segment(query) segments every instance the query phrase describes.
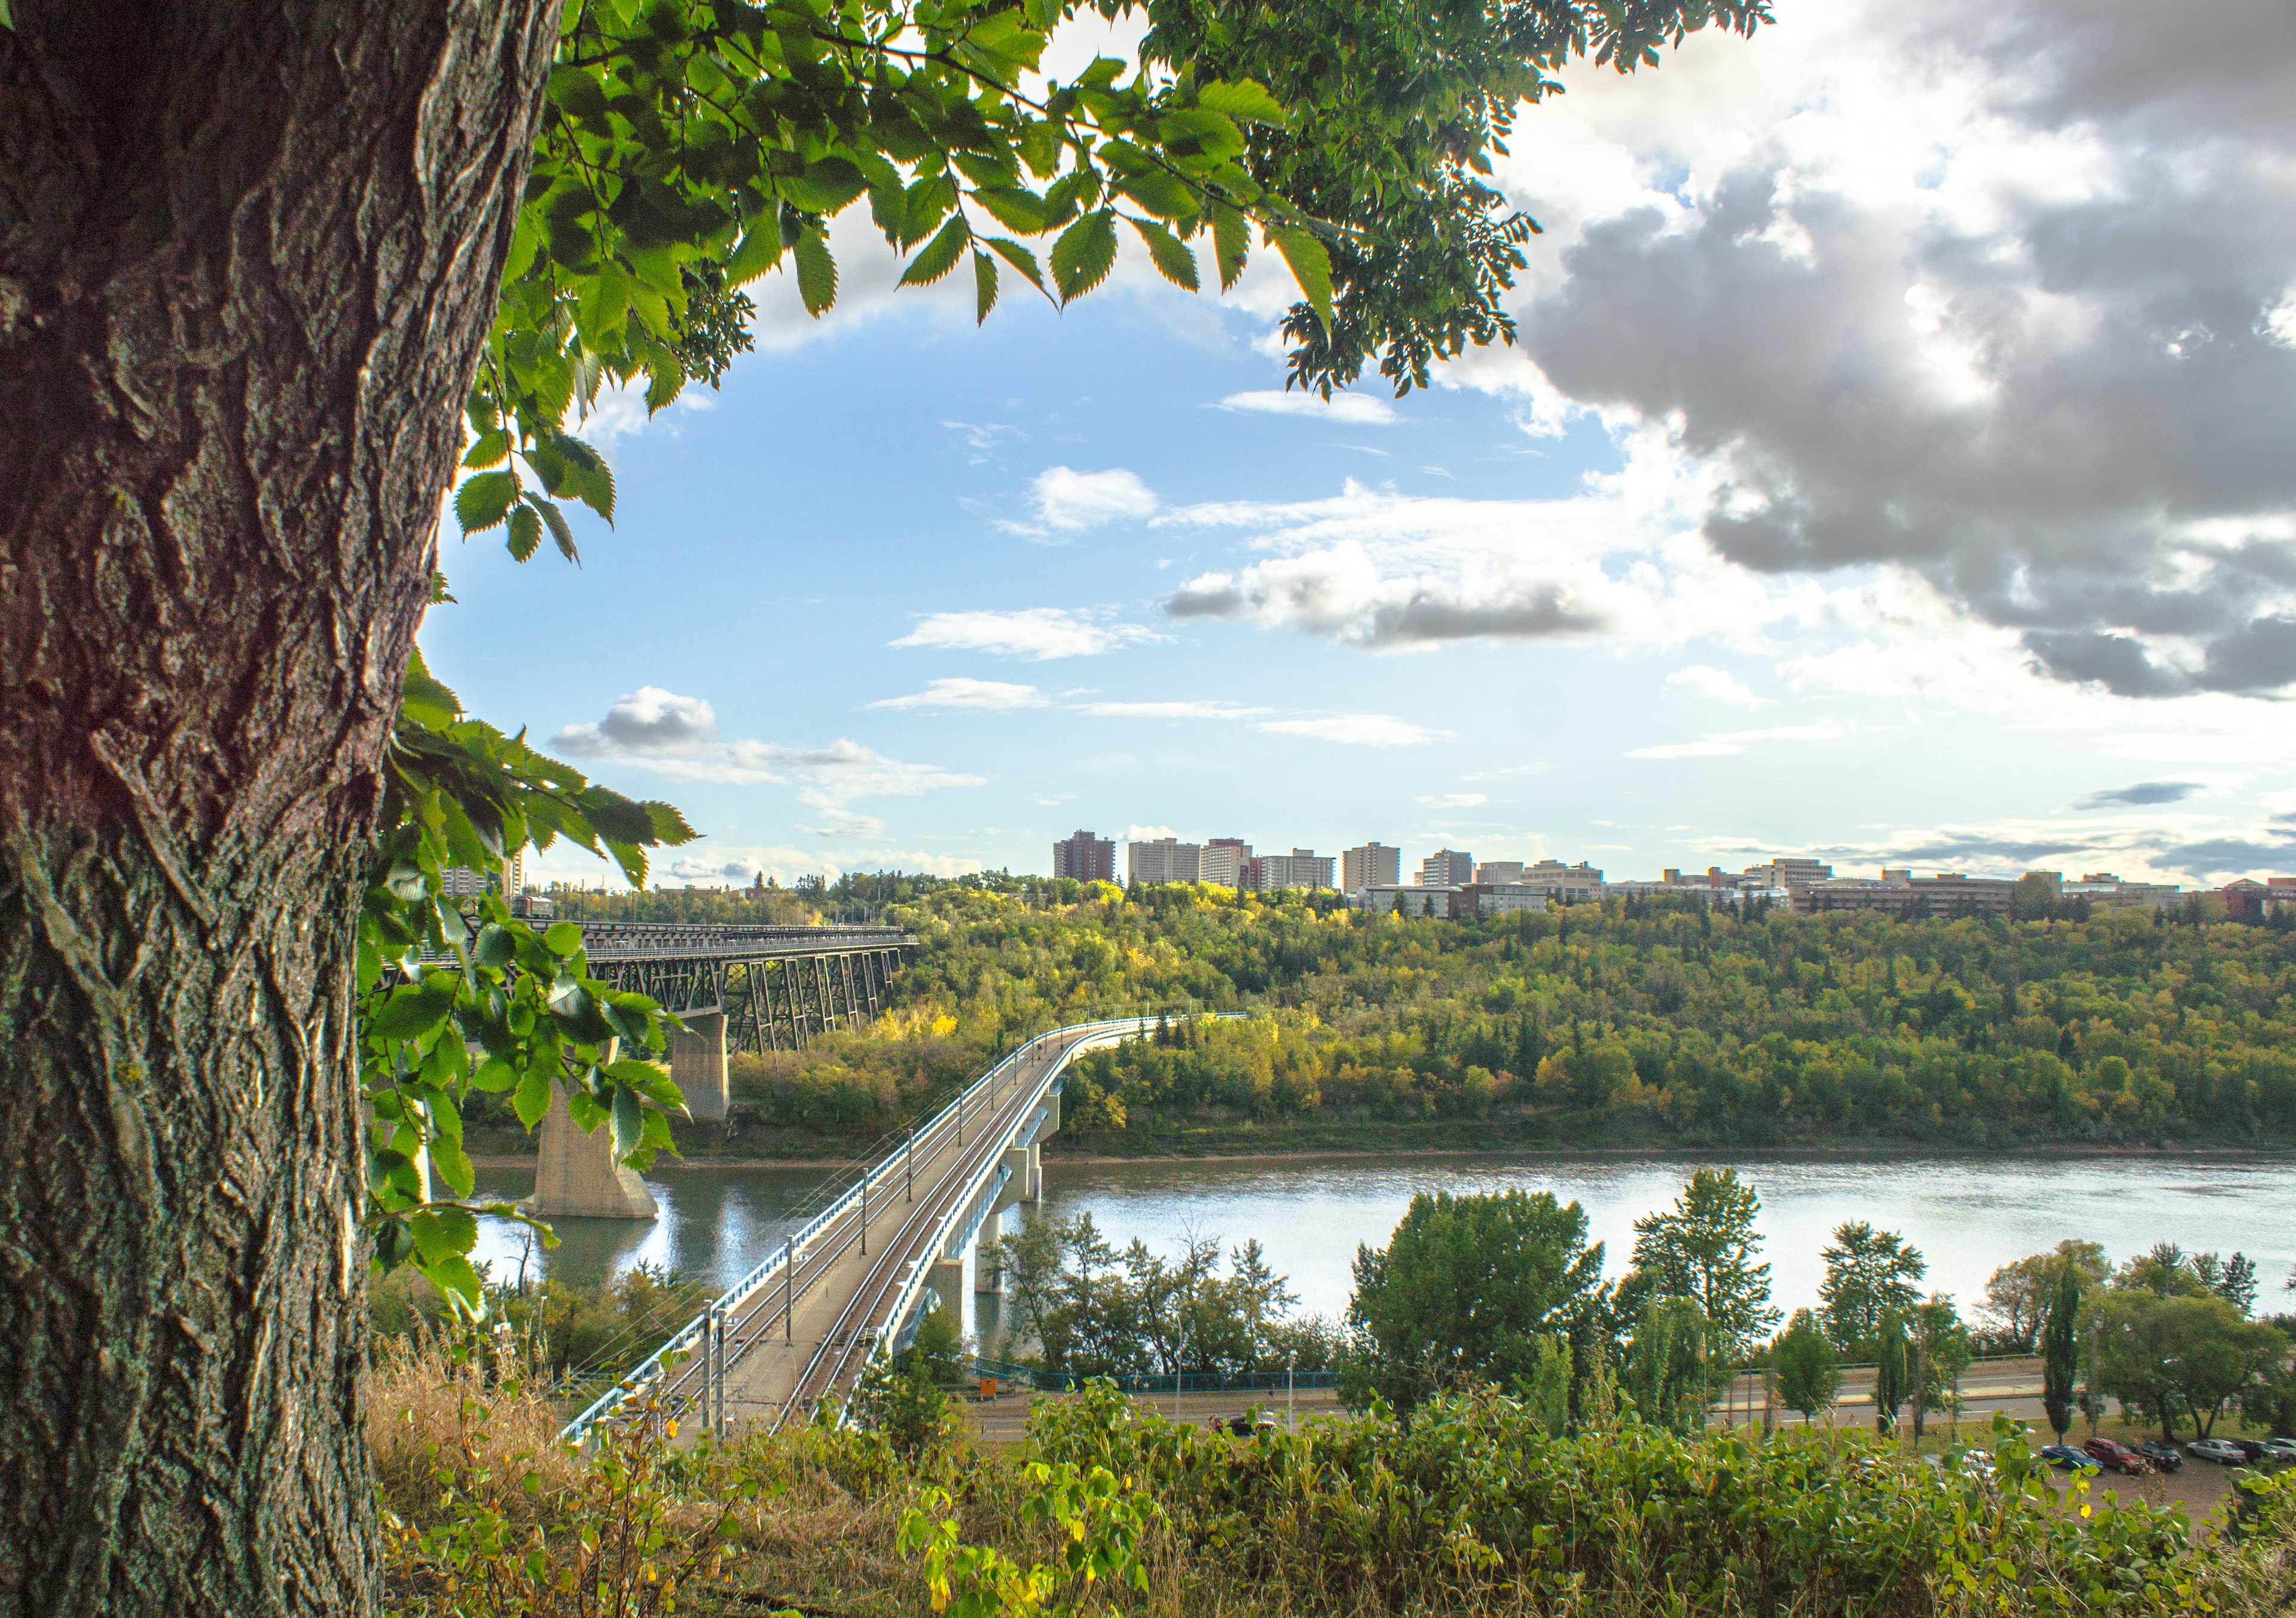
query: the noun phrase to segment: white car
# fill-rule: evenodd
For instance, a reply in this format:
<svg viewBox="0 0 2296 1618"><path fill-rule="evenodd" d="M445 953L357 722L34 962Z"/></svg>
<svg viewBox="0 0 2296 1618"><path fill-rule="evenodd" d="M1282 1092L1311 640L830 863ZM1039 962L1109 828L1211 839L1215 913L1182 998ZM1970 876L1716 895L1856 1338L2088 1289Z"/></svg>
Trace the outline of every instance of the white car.
<svg viewBox="0 0 2296 1618"><path fill-rule="evenodd" d="M2284 1460L2296 1460L2296 1439L2276 1436L2261 1441L2267 1456Z"/></svg>
<svg viewBox="0 0 2296 1618"><path fill-rule="evenodd" d="M2247 1457L2238 1447L2224 1440L2210 1438L2195 1441L2186 1445L2187 1451L2194 1456L2221 1465L2233 1466L2245 1465Z"/></svg>

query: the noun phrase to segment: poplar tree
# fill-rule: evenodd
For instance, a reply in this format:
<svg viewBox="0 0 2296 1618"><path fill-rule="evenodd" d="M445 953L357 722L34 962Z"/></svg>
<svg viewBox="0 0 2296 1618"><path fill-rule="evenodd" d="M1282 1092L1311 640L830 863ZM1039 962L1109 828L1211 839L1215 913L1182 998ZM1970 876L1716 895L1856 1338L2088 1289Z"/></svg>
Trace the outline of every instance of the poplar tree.
<svg viewBox="0 0 2296 1618"><path fill-rule="evenodd" d="M2046 1417L2061 1443L2070 1427L2078 1365L2076 1335L2080 1300L2079 1280L2074 1267L2069 1263L2062 1269L2042 1332L2043 1400Z"/></svg>

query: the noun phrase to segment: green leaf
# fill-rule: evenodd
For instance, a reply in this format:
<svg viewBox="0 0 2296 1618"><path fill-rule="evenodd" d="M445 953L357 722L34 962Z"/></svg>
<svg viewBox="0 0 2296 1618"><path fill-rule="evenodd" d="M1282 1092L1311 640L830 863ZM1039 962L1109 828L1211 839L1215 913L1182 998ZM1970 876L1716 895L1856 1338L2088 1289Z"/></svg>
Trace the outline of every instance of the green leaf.
<svg viewBox="0 0 2296 1618"><path fill-rule="evenodd" d="M1195 257L1190 248L1160 224L1128 216L1128 220L1147 246L1155 267L1167 279L1192 292L1201 289Z"/></svg>
<svg viewBox="0 0 2296 1618"><path fill-rule="evenodd" d="M1197 214L1203 202L1197 191L1162 168L1149 167L1129 175L1118 181L1118 188L1152 213L1167 219L1186 219Z"/></svg>
<svg viewBox="0 0 2296 1618"><path fill-rule="evenodd" d="M1008 227L1031 235L1047 228L1048 218L1044 200L1029 190L1017 186L978 186L972 195L992 216Z"/></svg>
<svg viewBox="0 0 2296 1618"><path fill-rule="evenodd" d="M365 1023L366 1032L387 1040L406 1040L434 1031L442 1023L452 1010L452 1000L415 988L398 989L380 1009L370 1014Z"/></svg>
<svg viewBox="0 0 2296 1618"><path fill-rule="evenodd" d="M742 286L766 274L777 265L784 249L776 218L746 231L725 265L726 284L729 289Z"/></svg>
<svg viewBox="0 0 2296 1618"><path fill-rule="evenodd" d="M924 285L939 281L953 268L970 238L970 228L962 213L954 214L910 263L900 280L903 285Z"/></svg>
<svg viewBox="0 0 2296 1618"><path fill-rule="evenodd" d="M834 261L825 239L817 228L809 228L801 234L793 250L801 299L808 313L816 317L833 305L837 292L837 275Z"/></svg>
<svg viewBox="0 0 2296 1618"><path fill-rule="evenodd" d="M1333 325L1332 280L1328 257L1323 243L1309 233L1297 229L1277 229L1272 232L1275 246L1286 261L1329 338Z"/></svg>
<svg viewBox="0 0 2296 1618"><path fill-rule="evenodd" d="M529 490L524 497L527 504L541 519L564 558L578 563L579 557L570 525L558 504ZM608 483L608 499L611 505L611 482Z"/></svg>
<svg viewBox="0 0 2296 1618"><path fill-rule="evenodd" d="M865 189L867 182L860 168L846 157L829 155L807 165L802 175L783 181L783 193L804 212L830 215L840 211Z"/></svg>
<svg viewBox="0 0 2296 1618"><path fill-rule="evenodd" d="M538 546L543 530L542 520L530 505L521 502L511 513L506 541L507 548L515 561L521 563L529 561Z"/></svg>
<svg viewBox="0 0 2296 1618"><path fill-rule="evenodd" d="M582 948L583 932L579 926L571 922L556 922L545 932L543 940L546 948L560 958L570 958Z"/></svg>
<svg viewBox="0 0 2296 1618"><path fill-rule="evenodd" d="M455 1208L428 1211L411 1216L407 1222L418 1253L425 1262L436 1264L467 1255L475 1244L477 1228L476 1219L468 1210Z"/></svg>
<svg viewBox="0 0 2296 1618"><path fill-rule="evenodd" d="M480 472L465 480L455 493L454 505L456 520L465 536L486 530L505 521L520 490L515 474L507 470Z"/></svg>
<svg viewBox="0 0 2296 1618"><path fill-rule="evenodd" d="M1103 282L1112 267L1116 251L1113 210L1102 209L1078 220L1064 232L1051 251L1051 267L1054 283L1063 304L1083 295Z"/></svg>
<svg viewBox="0 0 2296 1618"><path fill-rule="evenodd" d="M988 239L988 246L1041 291L1045 289L1044 278L1036 256L1027 246L1008 238L995 237Z"/></svg>
<svg viewBox="0 0 2296 1618"><path fill-rule="evenodd" d="M1240 120L1279 126L1286 122L1285 108L1265 87L1253 80L1232 82L1217 81L1199 87L1196 98L1198 105Z"/></svg>
<svg viewBox="0 0 2296 1618"><path fill-rule="evenodd" d="M998 293L998 276L995 259L976 249L972 254L976 281L977 324L984 324L996 304Z"/></svg>
<svg viewBox="0 0 2296 1618"><path fill-rule="evenodd" d="M530 1132L550 1110L554 1087L549 1073L530 1070L520 1079L513 1099L514 1109L522 1125Z"/></svg>
<svg viewBox="0 0 2296 1618"><path fill-rule="evenodd" d="M1222 292L1231 289L1241 276L1248 258L1249 249L1249 225L1242 211L1223 202L1214 208L1212 220L1216 258L1219 269Z"/></svg>
<svg viewBox="0 0 2296 1618"><path fill-rule="evenodd" d="M507 458L510 449L509 435L504 431L498 429L481 433L474 440L461 464L467 469L481 469L498 465Z"/></svg>
<svg viewBox="0 0 2296 1618"><path fill-rule="evenodd" d="M611 1116L613 1154L618 1162L636 1151L643 1144L644 1126L644 1111L637 1091L619 1084L614 1089Z"/></svg>

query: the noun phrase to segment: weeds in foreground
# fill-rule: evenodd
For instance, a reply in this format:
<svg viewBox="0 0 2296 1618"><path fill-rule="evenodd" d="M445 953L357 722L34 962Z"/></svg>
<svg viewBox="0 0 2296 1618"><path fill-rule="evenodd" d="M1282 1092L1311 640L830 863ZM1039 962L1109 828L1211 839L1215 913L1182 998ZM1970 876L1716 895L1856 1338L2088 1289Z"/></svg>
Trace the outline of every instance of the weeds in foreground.
<svg viewBox="0 0 2296 1618"><path fill-rule="evenodd" d="M1398 1614L1596 1614L1603 1618L1728 1618L1757 1612L1805 1618L2016 1618L2071 1613L2288 1618L2296 1598L2296 1475L2247 1479L2218 1533L2199 1536L2180 1512L2128 1503L2057 1504L2021 1429L2000 1423L1986 1445L1993 1478L1901 1462L1857 1435L1670 1433L1640 1425L1555 1440L1510 1399L1478 1394L1423 1410L1409 1426L1382 1417L1240 1440L1164 1423L1104 1389L1038 1404L1030 1444L1012 1460L944 1445L906 1458L887 1433L827 1427L681 1448L663 1411L639 1407L588 1458L505 1436L547 1431L518 1379L463 1363L451 1400L435 1392L400 1425L428 1463L420 1480L384 1468L399 1524L390 1570L394 1612L406 1618L645 1618L674 1612L870 1615L1136 1614L1152 1618Z"/></svg>

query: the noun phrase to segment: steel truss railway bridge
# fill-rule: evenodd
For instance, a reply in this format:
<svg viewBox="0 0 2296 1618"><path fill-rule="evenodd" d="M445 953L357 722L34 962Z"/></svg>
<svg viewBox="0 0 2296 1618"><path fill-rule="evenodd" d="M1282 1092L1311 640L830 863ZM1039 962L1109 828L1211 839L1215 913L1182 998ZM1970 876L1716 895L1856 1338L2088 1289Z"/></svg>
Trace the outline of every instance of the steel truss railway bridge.
<svg viewBox="0 0 2296 1618"><path fill-rule="evenodd" d="M671 1035L670 1066L693 1118L722 1120L729 1110L727 1053L800 1048L823 1032L864 1025L883 1009L904 950L917 947L916 938L898 927L720 925L579 922L590 973L615 989L645 994L681 1018L686 1031ZM540 1125L536 1189L527 1206L539 1217L651 1218L657 1209L637 1173L615 1162L607 1134L577 1129L560 1095Z"/></svg>
<svg viewBox="0 0 2296 1618"><path fill-rule="evenodd" d="M999 1244L1006 1211L1042 1198L1041 1142L1059 1128L1065 1071L1079 1053L1152 1032L1157 1012L1074 1024L1036 1036L995 1065L898 1144L855 1172L841 1194L668 1343L570 1423L563 1436L577 1441L629 1397L652 1390L709 1430L806 1420L822 1403L849 1400L868 1363L907 1340L923 1307L959 1310L967 1245L974 1247L976 1291L1003 1291Z"/></svg>
<svg viewBox="0 0 2296 1618"><path fill-rule="evenodd" d="M880 927L701 925L580 922L592 973L617 989L644 994L681 1015L724 1015L726 1046L747 1053L802 1047L810 1038L840 1027L860 1026L882 1011L902 952L918 940L902 929Z"/></svg>

